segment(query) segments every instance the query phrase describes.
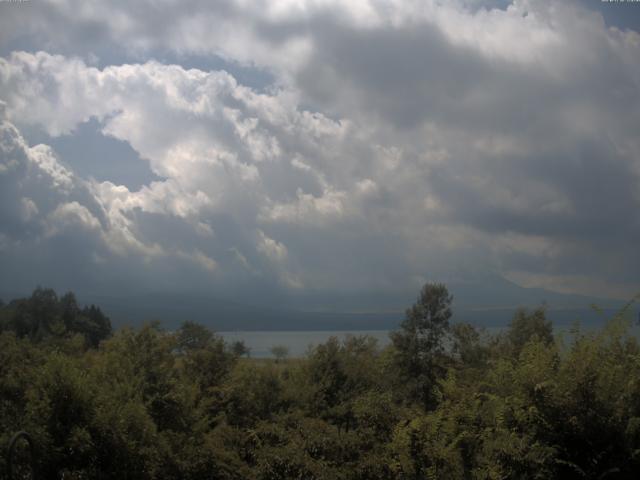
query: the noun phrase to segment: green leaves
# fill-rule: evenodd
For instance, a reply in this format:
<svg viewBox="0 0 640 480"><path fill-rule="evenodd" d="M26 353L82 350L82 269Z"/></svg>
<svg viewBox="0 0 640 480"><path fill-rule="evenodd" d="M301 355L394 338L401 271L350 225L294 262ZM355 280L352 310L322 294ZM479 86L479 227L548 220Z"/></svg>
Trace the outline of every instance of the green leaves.
<svg viewBox="0 0 640 480"><path fill-rule="evenodd" d="M421 401L426 410L434 407L437 400L437 393L434 388L438 379L444 377L445 369L443 365L444 343L450 329L449 320L452 314L451 305L453 298L443 284L428 284L422 288L417 302L406 311L406 319L402 322L400 331L392 332L391 337L393 343L398 376L403 388L411 399Z"/></svg>
<svg viewBox="0 0 640 480"><path fill-rule="evenodd" d="M77 334L83 335L88 346L94 348L98 346L101 341L109 337L112 332L110 320L97 306L93 305L81 309L78 305L74 294L70 292L59 298L54 290L39 287L34 290L31 297L13 300L7 305L0 306L0 331L13 331L18 337L25 337L37 342L57 340L71 337Z"/></svg>
<svg viewBox="0 0 640 480"><path fill-rule="evenodd" d="M390 347L382 350L369 337L333 338L311 350L307 357L282 361L241 358L241 349L232 347L202 325L187 322L175 333L163 331L157 324L122 329L93 348L87 348L85 333L57 335L52 327L42 339L10 330L0 333L0 441L6 442L11 431L28 429L39 447L40 469L45 478L226 479L337 479L352 480L456 478L483 479L527 478L634 478L640 468L640 347L627 319L617 316L598 331L574 331L566 344L555 340L543 310L517 312L507 332L491 339L468 324L448 325L451 298L442 286L426 287ZM69 331L88 314L99 325L98 309L81 310L71 294L56 300L50 293L39 292L36 300L56 312L40 311L50 325L63 324ZM30 307L10 303L12 310L2 318L17 318L14 311L31 312Z"/></svg>

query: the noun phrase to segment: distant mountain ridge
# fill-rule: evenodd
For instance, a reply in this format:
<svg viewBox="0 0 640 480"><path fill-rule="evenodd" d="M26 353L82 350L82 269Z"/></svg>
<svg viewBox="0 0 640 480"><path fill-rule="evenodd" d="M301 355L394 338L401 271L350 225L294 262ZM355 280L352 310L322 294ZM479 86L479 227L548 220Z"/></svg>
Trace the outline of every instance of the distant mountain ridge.
<svg viewBox="0 0 640 480"><path fill-rule="evenodd" d="M123 298L96 298L90 300L102 306L113 316L114 324L137 324L144 320L157 319L172 329L185 320L197 321L219 331L245 330L375 330L396 328L404 317L404 311L415 301L415 297L384 295L365 295L353 298L345 296L335 301L335 311L330 308L334 305L330 298L324 299L325 308L321 309L315 304L313 311L302 307L307 304L303 299L285 306L257 305L211 296L171 294L147 294ZM518 307L534 308L543 304L547 306L548 316L556 324L566 325L578 320L585 324L598 324L604 321L602 315L590 307L595 303L607 317L612 315L626 303L619 300L596 298L580 295L559 293L537 288L523 288L499 276L480 282L451 282L447 284L453 296L454 321L467 321L478 326L502 326L507 324ZM371 303L369 312L366 306Z"/></svg>
<svg viewBox="0 0 640 480"><path fill-rule="evenodd" d="M185 320L197 321L217 331L251 330L261 331L296 330L300 331L357 330L383 330L397 328L404 317L404 311L414 302L417 295L369 294L355 296L326 296L320 299L299 297L284 305L261 305L203 294L157 293L133 294L126 296L114 296L76 292L81 304L95 304L100 306L111 319L114 326L139 325L146 321L158 320L168 329L176 328ZM507 325L518 307L534 308L545 303L550 320L558 325L568 325L577 320L586 325L599 325L624 305L625 301L596 298L580 295L559 293L537 288L524 288L497 275L478 281L451 281L446 284L453 295L454 321L465 321L479 326L498 327ZM592 303L598 305L600 313L591 308ZM2 295L4 301L17 297Z"/></svg>

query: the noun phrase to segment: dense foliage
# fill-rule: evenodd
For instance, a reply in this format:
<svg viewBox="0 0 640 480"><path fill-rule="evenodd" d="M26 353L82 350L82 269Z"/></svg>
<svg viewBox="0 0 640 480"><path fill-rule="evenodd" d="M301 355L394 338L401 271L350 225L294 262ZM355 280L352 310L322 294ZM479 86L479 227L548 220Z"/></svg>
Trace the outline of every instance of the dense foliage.
<svg viewBox="0 0 640 480"><path fill-rule="evenodd" d="M380 349L371 337L353 337L341 342L333 338L300 359L259 360L247 358L243 345L230 345L202 326L188 321L176 332L163 331L156 323L137 329L125 328L111 334L108 319L95 307L79 308L71 293L59 298L49 290L37 289L31 298L14 301L0 308L0 444L5 445L14 431L27 429L37 441L40 478L231 479L375 479L636 478L640 469L640 344L630 332L630 322L619 315L594 333L576 328L565 338L555 337L542 309L518 312L506 331L491 337L466 324L449 324L452 300L444 285L426 285L388 348Z"/></svg>

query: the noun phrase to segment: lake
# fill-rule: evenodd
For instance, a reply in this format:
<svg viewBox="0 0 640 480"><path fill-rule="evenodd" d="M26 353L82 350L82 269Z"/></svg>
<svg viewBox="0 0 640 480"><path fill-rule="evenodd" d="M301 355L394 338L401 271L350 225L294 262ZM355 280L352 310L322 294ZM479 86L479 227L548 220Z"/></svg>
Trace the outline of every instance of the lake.
<svg viewBox="0 0 640 480"><path fill-rule="evenodd" d="M310 347L326 342L330 337L334 336L341 340L349 336L362 336L367 335L376 339L380 348L390 344L389 334L391 330L367 330L333 331L237 331L217 332L226 342L243 341L250 350L250 357L255 358L269 358L274 357L269 350L274 346L286 346L289 350L289 357L301 357L305 355ZM571 341L570 325L556 325L553 330L556 335L563 334L566 341ZM483 329L486 334L494 335L504 330L505 326L490 326ZM599 329L603 325L583 325L583 331L587 332ZM640 327L635 323L631 329L632 334L640 339Z"/></svg>
<svg viewBox="0 0 640 480"><path fill-rule="evenodd" d="M250 350L250 357L255 358L268 358L273 356L270 351L273 346L280 345L289 348L289 357L301 357L305 355L310 347L326 342L330 337L334 336L343 341L348 335L357 336L367 335L376 339L379 346L384 347L390 342L389 336L389 330L361 330L359 331L243 331L217 332L226 342L243 341Z"/></svg>

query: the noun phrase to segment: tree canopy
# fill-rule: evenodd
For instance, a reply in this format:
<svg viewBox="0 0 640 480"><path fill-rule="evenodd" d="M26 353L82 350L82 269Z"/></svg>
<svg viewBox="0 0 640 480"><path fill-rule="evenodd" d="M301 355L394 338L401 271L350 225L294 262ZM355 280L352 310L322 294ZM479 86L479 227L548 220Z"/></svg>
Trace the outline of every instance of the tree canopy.
<svg viewBox="0 0 640 480"><path fill-rule="evenodd" d="M13 431L28 430L37 445L37 467L40 478L233 479L343 479L347 480L459 478L478 479L527 478L598 479L636 479L640 463L640 345L631 328L631 320L620 314L595 330L574 329L569 336L555 336L544 308L518 311L504 332L492 336L468 324L450 323L452 299L444 285L426 285L388 347L381 348L372 337L333 338L311 349L305 357L281 361L245 358L242 351L202 325L186 322L174 333L152 323L138 328L123 328L107 336L95 326L108 325L98 307L79 307L72 293L58 298L52 290L38 289L31 297L11 301L0 308L0 445L6 445ZM0 473L6 470L6 458L0 454Z"/></svg>
<svg viewBox="0 0 640 480"><path fill-rule="evenodd" d="M110 336L112 332L110 319L95 305L80 307L73 292L69 292L59 298L53 289L38 287L33 292L30 297L15 299L5 305L0 305L0 331L12 331L19 337L27 337L33 340L42 340L68 337L77 334L83 335L87 343L93 347L97 347L100 342Z"/></svg>
<svg viewBox="0 0 640 480"><path fill-rule="evenodd" d="M444 372L441 360L445 345L445 340L450 331L449 321L452 315L451 305L453 300L445 285L436 283L427 283L423 287L415 304L406 311L406 317L401 324L400 330L392 333L391 337L395 350L395 357L402 383L410 389L409 394L428 407L432 403L437 380Z"/></svg>

